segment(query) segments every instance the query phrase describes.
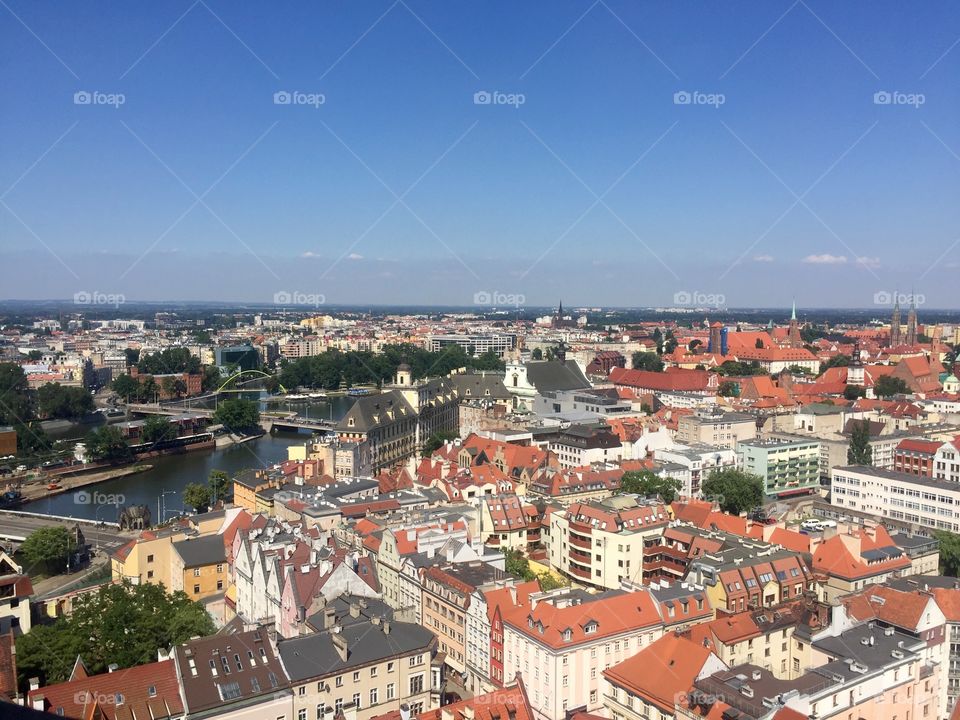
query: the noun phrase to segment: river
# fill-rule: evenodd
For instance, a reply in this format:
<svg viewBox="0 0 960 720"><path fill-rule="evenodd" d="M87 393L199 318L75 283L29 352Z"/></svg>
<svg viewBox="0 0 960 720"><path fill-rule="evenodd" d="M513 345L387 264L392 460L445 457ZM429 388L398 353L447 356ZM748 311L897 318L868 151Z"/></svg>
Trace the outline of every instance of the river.
<svg viewBox="0 0 960 720"><path fill-rule="evenodd" d="M182 454L151 458L145 461L153 466L149 471L126 477L109 480L86 489L93 498L112 495L123 496L120 505L148 504L156 522L158 518L158 500L163 492L162 506L167 517L183 512L182 490L190 482L205 482L211 470L222 470L232 475L244 469L269 466L287 459L287 448L307 441L311 435L306 432L275 432L245 443L220 449L200 450ZM100 503L77 504L75 493L69 492L60 495L24 504L20 509L27 511L88 519L116 521L118 510L113 506ZM290 410L312 418L341 419L354 401L346 397L334 397L326 401L312 400L308 402L272 403L270 409ZM89 425L77 425L71 433L64 431L65 436L79 437L90 430Z"/></svg>

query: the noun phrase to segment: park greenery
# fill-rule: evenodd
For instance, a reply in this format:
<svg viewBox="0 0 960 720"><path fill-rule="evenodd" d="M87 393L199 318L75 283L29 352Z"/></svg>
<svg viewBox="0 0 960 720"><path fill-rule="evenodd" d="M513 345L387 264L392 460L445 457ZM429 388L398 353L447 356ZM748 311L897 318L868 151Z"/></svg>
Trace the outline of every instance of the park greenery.
<svg viewBox="0 0 960 720"><path fill-rule="evenodd" d="M181 590L169 594L162 584L147 583L136 585L125 583L103 585L97 592L78 596L74 601L72 614L60 617L53 624L37 625L16 640L17 666L21 687L30 677L39 677L42 685L64 682L69 678L75 659L80 656L91 674L105 673L109 664L114 663L123 669L156 661L157 648L168 648L194 637L212 634L215 630L212 620L202 605L193 601Z"/></svg>
<svg viewBox="0 0 960 720"><path fill-rule="evenodd" d="M763 477L732 468L715 469L701 485L701 494L708 499L713 498L718 502L722 511L737 515L762 505L765 494Z"/></svg>
<svg viewBox="0 0 960 720"><path fill-rule="evenodd" d="M64 386L58 383L49 383L40 387L37 392L37 411L40 416L47 419L74 419L82 417L94 410L93 398L89 391L81 387Z"/></svg>
<svg viewBox="0 0 960 720"><path fill-rule="evenodd" d="M490 351L475 358L458 346L451 346L437 352L431 352L410 343L385 345L380 353L358 351L342 352L333 348L320 354L284 362L275 380L268 387L282 385L286 388L306 387L333 390L344 386L348 387L367 384L379 385L393 380L400 364L405 363L409 365L414 379L446 375L452 371L464 367L479 370L503 371L505 365L494 353Z"/></svg>
<svg viewBox="0 0 960 720"><path fill-rule="evenodd" d="M132 450L120 430L116 426L105 425L91 431L85 438L84 443L87 455L93 460L117 463L131 460L133 456Z"/></svg>
<svg viewBox="0 0 960 720"><path fill-rule="evenodd" d="M198 373L202 370L199 358L195 356L186 348L168 348L158 352L140 356L137 362L137 368L140 373L156 375L187 373Z"/></svg>
<svg viewBox="0 0 960 720"><path fill-rule="evenodd" d="M665 365L656 352L635 352L632 356L632 365L633 369L658 372L663 372Z"/></svg>
<svg viewBox="0 0 960 720"><path fill-rule="evenodd" d="M877 379L874 385L874 393L879 397L888 397L900 394L908 394L911 392L905 381L901 378L888 375L884 375Z"/></svg>
<svg viewBox="0 0 960 720"><path fill-rule="evenodd" d="M952 577L958 577L960 574L960 535L944 530L934 530L933 533L939 544L939 554L940 572L945 575Z"/></svg>
<svg viewBox="0 0 960 720"><path fill-rule="evenodd" d="M210 507L223 500L231 493L232 482L228 473L220 470L212 470L209 475L207 483L190 483L185 486L183 493L183 499L184 505L191 507L198 513L206 512Z"/></svg>

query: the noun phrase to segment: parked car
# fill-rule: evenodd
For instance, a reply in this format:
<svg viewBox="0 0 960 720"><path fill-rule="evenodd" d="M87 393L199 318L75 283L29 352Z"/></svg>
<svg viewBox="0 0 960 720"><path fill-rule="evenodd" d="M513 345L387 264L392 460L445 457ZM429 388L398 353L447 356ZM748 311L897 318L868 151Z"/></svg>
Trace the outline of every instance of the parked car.
<svg viewBox="0 0 960 720"><path fill-rule="evenodd" d="M800 526L802 530L811 531L819 531L824 527L821 520L810 518L802 522Z"/></svg>

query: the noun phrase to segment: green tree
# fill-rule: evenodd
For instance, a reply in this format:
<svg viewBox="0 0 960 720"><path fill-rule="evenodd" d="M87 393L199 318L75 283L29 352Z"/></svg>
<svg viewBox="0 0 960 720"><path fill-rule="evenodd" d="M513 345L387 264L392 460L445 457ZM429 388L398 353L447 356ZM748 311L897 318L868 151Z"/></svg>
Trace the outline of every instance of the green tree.
<svg viewBox="0 0 960 720"><path fill-rule="evenodd" d="M185 393L187 388L185 382L179 377L170 376L162 378L161 387L164 394L168 397L179 398Z"/></svg>
<svg viewBox="0 0 960 720"><path fill-rule="evenodd" d="M852 360L851 356L843 354L839 354L820 364L820 375L828 369L835 367L847 367L851 364Z"/></svg>
<svg viewBox="0 0 960 720"><path fill-rule="evenodd" d="M129 367L138 363L140 354L140 350L133 348L127 348L123 350L125 355L127 366Z"/></svg>
<svg viewBox="0 0 960 720"><path fill-rule="evenodd" d="M658 372L664 371L664 363L656 353L646 352L635 352L632 356L632 366L634 369Z"/></svg>
<svg viewBox="0 0 960 720"><path fill-rule="evenodd" d="M621 478L620 492L650 496L659 495L665 503L672 503L682 486L682 482L674 478L661 476L650 470L642 470L638 471L626 471Z"/></svg>
<svg viewBox="0 0 960 720"><path fill-rule="evenodd" d="M168 348L159 352L140 357L137 363L137 367L141 373L156 375L175 373L199 373L201 368L199 359L186 348Z"/></svg>
<svg viewBox="0 0 960 720"><path fill-rule="evenodd" d="M128 374L122 374L112 380L111 387L114 392L126 401L134 401L139 399L142 385Z"/></svg>
<svg viewBox="0 0 960 720"><path fill-rule="evenodd" d="M724 512L738 514L756 507L762 504L765 493L764 482L761 477L736 469L729 468L714 470L703 483L701 489L702 495L708 498L715 498Z"/></svg>
<svg viewBox="0 0 960 720"><path fill-rule="evenodd" d="M528 559L518 550L514 549L507 549L503 551L505 558L505 571L509 574L522 580L526 581L534 579L536 575L530 568Z"/></svg>
<svg viewBox="0 0 960 720"><path fill-rule="evenodd" d="M190 483L185 486L182 495L184 504L194 508L196 512L205 512L209 506L211 501L211 490L209 486L199 483Z"/></svg>
<svg viewBox="0 0 960 720"><path fill-rule="evenodd" d="M232 494L232 481L228 473L224 471L215 469L210 471L208 478L208 485L211 497L211 502L214 504L219 501L225 500L228 496Z"/></svg>
<svg viewBox="0 0 960 720"><path fill-rule="evenodd" d="M27 423L34 418L28 382L23 369L15 363L0 363L0 425L15 425Z"/></svg>
<svg viewBox="0 0 960 720"><path fill-rule="evenodd" d="M47 383L39 388L37 395L37 408L40 415L45 418L56 419L72 419L79 418L93 411L95 406L90 392L81 387L71 387L63 386L58 383Z"/></svg>
<svg viewBox="0 0 960 720"><path fill-rule="evenodd" d="M945 575L952 577L957 577L960 573L960 535L944 530L934 530L933 533L939 544L939 554L940 572Z"/></svg>
<svg viewBox="0 0 960 720"><path fill-rule="evenodd" d="M543 359L543 353L541 348L538 347L533 349L531 356L532 360L537 361Z"/></svg>
<svg viewBox="0 0 960 720"><path fill-rule="evenodd" d="M170 421L168 417L155 415L147 418L144 423L141 438L142 442L151 444L174 439L178 436L176 428Z"/></svg>
<svg viewBox="0 0 960 720"><path fill-rule="evenodd" d="M32 572L42 572L50 574L57 574L65 570L68 557L77 548L73 537L67 528L59 526L41 528L30 533L18 550Z"/></svg>
<svg viewBox="0 0 960 720"><path fill-rule="evenodd" d="M902 378L886 375L879 378L874 385L874 391L877 396L882 397L888 397L899 394L910 394L910 390L906 383Z"/></svg>
<svg viewBox="0 0 960 720"><path fill-rule="evenodd" d="M39 677L43 685L67 681L76 656L80 654L92 674L106 672L108 663L117 663L121 669L156 661L157 648L169 648L193 637L211 635L215 630L212 620L201 604L191 601L183 591L168 593L162 584L145 583L136 585L126 582L102 586L97 592L78 596L74 601L72 614L58 618L52 625L34 625L31 631L16 640L18 678L22 686L31 677Z"/></svg>
<svg viewBox="0 0 960 720"><path fill-rule="evenodd" d="M856 385L846 384L844 391L844 398L847 400L855 400L865 396L865 389Z"/></svg>
<svg viewBox="0 0 960 720"><path fill-rule="evenodd" d="M870 425L869 420L861 420L852 423L851 434L847 456L847 462L851 465L863 465L867 466L872 465L872 447L870 444Z"/></svg>
<svg viewBox="0 0 960 720"><path fill-rule="evenodd" d="M207 366L203 369L203 373L201 381L201 387L204 392L209 392L217 389L223 381L219 368L215 366Z"/></svg>
<svg viewBox="0 0 960 720"><path fill-rule="evenodd" d="M718 394L723 397L735 397L739 395L739 384L731 381L724 381L720 383L718 390Z"/></svg>
<svg viewBox="0 0 960 720"><path fill-rule="evenodd" d="M96 460L102 460L112 462L119 462L128 460L132 458L132 452L126 440L117 426L105 425L90 432L85 439L85 448L90 457Z"/></svg>
<svg viewBox="0 0 960 720"><path fill-rule="evenodd" d="M30 350L28 353L28 359L32 362L37 362L41 360L43 355L42 351L38 350Z"/></svg>
<svg viewBox="0 0 960 720"><path fill-rule="evenodd" d="M259 428L260 414L255 402L243 399L231 399L220 403L213 415L213 421L223 425L229 432L247 432Z"/></svg>
<svg viewBox="0 0 960 720"><path fill-rule="evenodd" d="M427 439L424 444L422 454L423 457L428 457L441 447L447 442L456 438L459 435L453 431L440 431L432 434Z"/></svg>
<svg viewBox="0 0 960 720"><path fill-rule="evenodd" d="M567 587L569 582L558 578L547 570L535 576L538 581L541 591L545 592L563 587Z"/></svg>

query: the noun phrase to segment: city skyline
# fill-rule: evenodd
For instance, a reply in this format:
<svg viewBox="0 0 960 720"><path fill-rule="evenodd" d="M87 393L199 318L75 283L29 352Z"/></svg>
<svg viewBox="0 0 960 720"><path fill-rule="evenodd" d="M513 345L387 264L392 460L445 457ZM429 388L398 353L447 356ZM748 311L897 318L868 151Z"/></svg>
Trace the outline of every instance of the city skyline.
<svg viewBox="0 0 960 720"><path fill-rule="evenodd" d="M263 303L299 294L336 306L363 304L470 307L477 296L511 296L533 306L671 307L678 296L712 298L717 307L816 307L889 309L878 297L917 292L929 308L957 308L951 280L960 266L956 197L960 142L955 124L960 94L954 83L960 20L946 2L912 9L881 2L868 12L816 2L748 3L740 13L695 6L650 7L604 1L591 4L450 6L398 1L364 6L293 8L271 15L211 2L100 12L8 3L1 35L10 54L0 79L14 101L0 123L10 149L0 159L0 258L11 268L0 294L5 299L69 298L79 293L122 295L132 301L213 301Z"/></svg>

